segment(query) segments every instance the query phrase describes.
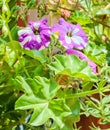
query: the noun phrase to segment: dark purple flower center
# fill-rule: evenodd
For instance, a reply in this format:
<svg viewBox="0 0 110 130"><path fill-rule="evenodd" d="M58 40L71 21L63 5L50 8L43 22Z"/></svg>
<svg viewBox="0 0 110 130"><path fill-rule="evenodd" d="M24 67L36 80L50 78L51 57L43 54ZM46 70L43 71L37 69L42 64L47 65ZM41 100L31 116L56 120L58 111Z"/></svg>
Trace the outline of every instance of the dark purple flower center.
<svg viewBox="0 0 110 130"><path fill-rule="evenodd" d="M67 34L68 37L72 37L72 31L68 31Z"/></svg>
<svg viewBox="0 0 110 130"><path fill-rule="evenodd" d="M40 33L38 29L37 28L34 32L35 35L39 35Z"/></svg>

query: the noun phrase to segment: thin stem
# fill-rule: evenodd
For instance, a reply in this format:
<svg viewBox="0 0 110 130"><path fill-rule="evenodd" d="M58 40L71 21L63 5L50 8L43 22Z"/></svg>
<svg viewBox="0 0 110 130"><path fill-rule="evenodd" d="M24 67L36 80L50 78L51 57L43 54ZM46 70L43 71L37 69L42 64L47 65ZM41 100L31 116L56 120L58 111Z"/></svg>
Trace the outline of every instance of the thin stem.
<svg viewBox="0 0 110 130"><path fill-rule="evenodd" d="M8 34L10 41L12 41L13 40L10 30L8 23L7 22Z"/></svg>
<svg viewBox="0 0 110 130"><path fill-rule="evenodd" d="M59 8L73 12L74 10L75 12L75 9L71 9L60 6L58 6Z"/></svg>
<svg viewBox="0 0 110 130"><path fill-rule="evenodd" d="M78 93L68 96L64 97L66 98L69 98L82 97L94 94L102 92L104 92L108 91L108 90L110 87L110 85L109 85L105 87L100 89L99 88L89 91L82 92Z"/></svg>
<svg viewBox="0 0 110 130"><path fill-rule="evenodd" d="M52 26L52 24L53 14L51 10L49 14L49 20L51 28Z"/></svg>
<svg viewBox="0 0 110 130"><path fill-rule="evenodd" d="M24 67L23 69L28 78L30 78L30 76L26 68Z"/></svg>
<svg viewBox="0 0 110 130"><path fill-rule="evenodd" d="M87 100L98 110L99 110L99 108L96 103L93 102L91 98L86 97Z"/></svg>

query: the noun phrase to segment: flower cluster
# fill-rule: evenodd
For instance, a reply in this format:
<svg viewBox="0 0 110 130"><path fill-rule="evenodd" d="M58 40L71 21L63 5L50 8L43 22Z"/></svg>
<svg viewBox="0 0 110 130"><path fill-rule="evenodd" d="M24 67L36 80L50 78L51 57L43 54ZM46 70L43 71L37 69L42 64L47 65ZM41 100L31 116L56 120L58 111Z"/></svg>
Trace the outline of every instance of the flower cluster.
<svg viewBox="0 0 110 130"><path fill-rule="evenodd" d="M75 25L67 22L62 18L60 18L59 22L52 27L50 27L47 25L47 21L46 19L35 22L29 22L29 26L21 30L20 29L18 33L19 37L19 41L23 47L23 48L30 49L30 50L33 49L40 50L48 47L50 42L51 42L51 35L58 34L58 40L61 45L62 46L66 49L66 53L68 54L72 54L77 55L80 59L85 60L86 60L92 69L93 72L96 73L96 67L97 65L91 61L81 52L75 49L79 49L80 50L85 48L88 42L88 39L85 33L82 29L80 25L79 24Z"/></svg>

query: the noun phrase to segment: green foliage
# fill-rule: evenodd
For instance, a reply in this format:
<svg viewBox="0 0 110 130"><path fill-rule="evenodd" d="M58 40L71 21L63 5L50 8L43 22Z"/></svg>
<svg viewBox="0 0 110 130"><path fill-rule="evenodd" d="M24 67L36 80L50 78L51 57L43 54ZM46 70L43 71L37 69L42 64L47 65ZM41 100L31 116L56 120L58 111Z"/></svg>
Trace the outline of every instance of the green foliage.
<svg viewBox="0 0 110 130"><path fill-rule="evenodd" d="M76 123L80 121L80 115L92 116L103 120L101 120L100 124L105 124L110 123L110 96L106 92L110 92L110 23L110 4L109 0L79 0L73 4L69 4L70 1L62 1L58 3L53 4L55 10L50 9L49 6L52 2L41 0L40 2L35 0L21 0L19 5L17 0L0 0L0 118L1 116L0 125L0 129L5 130L15 130L16 126L20 125L24 125L26 129L39 130L76 130L81 128L77 128ZM27 13L29 9L36 9L38 14L39 19L46 14L50 14L50 22L52 18L51 13L60 14L61 9L72 12L68 18L62 15L62 17L66 18L69 23L80 24L87 34L89 42L85 49L81 51L89 58L89 59L97 64L97 75L93 73L86 61L80 60L77 56L71 55L67 55L61 54L53 56L52 52L53 50L52 46L44 50L39 51L35 50L26 50L21 47L18 41L18 30L22 27L18 26L18 20L21 19L24 26L27 26L27 17L29 14ZM93 124L89 129L101 129ZM25 122L28 116L30 116L29 121ZM54 46L57 41L53 38ZM98 99L93 95L97 93ZM65 3L68 4L65 7ZM63 50L62 48L59 49Z"/></svg>
<svg viewBox="0 0 110 130"><path fill-rule="evenodd" d="M44 52L45 51L30 50L32 51L28 50L24 50L24 53L29 56L32 57L32 58L37 60L41 62L42 63L46 62L46 56Z"/></svg>
<svg viewBox="0 0 110 130"><path fill-rule="evenodd" d="M90 42L86 47L84 50L85 54L93 61L99 65L102 66L104 66L106 62L106 52L107 54L106 47L103 45L97 45L93 42Z"/></svg>
<svg viewBox="0 0 110 130"><path fill-rule="evenodd" d="M82 108L85 112L83 113L87 114L88 117L88 114L98 118L102 118L101 122L99 123L101 124L105 124L110 122L110 116L108 115L110 115L109 111L110 107L109 102L110 104L110 96L108 95L104 95L104 97L102 97L102 94L101 96L102 98L99 100L95 98L92 97L86 101L85 106L84 103Z"/></svg>
<svg viewBox="0 0 110 130"><path fill-rule="evenodd" d="M109 66L110 66L110 40L107 44L106 48L107 52L106 58Z"/></svg>
<svg viewBox="0 0 110 130"><path fill-rule="evenodd" d="M67 55L65 56L61 55L57 55L54 57L55 61L56 62L51 63L51 65L49 66L51 70L55 71L56 76L58 74L60 74L67 75L71 77L82 79L84 79L86 81L96 82L97 80L96 74L95 76L91 71L91 69L88 65L86 61L80 60L77 56L73 55Z"/></svg>
<svg viewBox="0 0 110 130"><path fill-rule="evenodd" d="M79 107L79 106L72 107L72 112L71 110L66 103L66 100L63 98L59 98L55 95L57 95L57 91L61 88L60 87L54 80L49 80L45 78L37 77L36 77L33 79L30 78L26 80L25 79L21 77L17 77L16 81L19 83L22 89L25 93L17 100L15 107L16 109L27 110L32 109L33 111L32 116L29 122L29 124L33 125L34 126L38 126L44 124L48 119L52 118L59 127L59 128L63 128L64 126L64 119L70 115L74 115L74 117L78 115L76 114L79 114L79 112L74 111L75 109ZM75 103L74 100L72 106Z"/></svg>
<svg viewBox="0 0 110 130"><path fill-rule="evenodd" d="M11 30L11 33L13 40L18 40L18 33L19 27L18 26L14 26Z"/></svg>
<svg viewBox="0 0 110 130"><path fill-rule="evenodd" d="M71 13L71 15L68 20L68 21L73 23L77 23L81 25L91 24L92 22L92 21L87 15L82 12L76 10L76 11Z"/></svg>

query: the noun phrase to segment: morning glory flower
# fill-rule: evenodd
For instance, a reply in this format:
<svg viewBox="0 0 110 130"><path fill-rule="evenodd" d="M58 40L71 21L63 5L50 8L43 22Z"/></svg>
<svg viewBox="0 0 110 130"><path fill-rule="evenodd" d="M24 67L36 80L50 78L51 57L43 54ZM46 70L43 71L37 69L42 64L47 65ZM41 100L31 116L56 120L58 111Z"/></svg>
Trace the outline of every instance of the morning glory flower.
<svg viewBox="0 0 110 130"><path fill-rule="evenodd" d="M28 27L24 28L23 29L18 31L19 41L20 42L22 47L27 49L31 49L29 50L33 49L40 50L44 48L48 47L48 46L50 42L51 29L47 24L47 20L46 19L36 22L30 22Z"/></svg>
<svg viewBox="0 0 110 130"><path fill-rule="evenodd" d="M62 18L59 20L59 23L54 25L52 29L52 32L55 33L57 32L59 35L59 40L60 44L66 48L67 49L75 48L77 49L81 49L85 48L88 42L88 39L85 33L82 29L80 25L79 24L75 25L72 24L67 22Z"/></svg>
<svg viewBox="0 0 110 130"><path fill-rule="evenodd" d="M69 49L65 51L67 52L66 53L70 55L73 54L77 56L82 60L83 60L87 61L89 66L91 67L93 72L96 73L96 69L97 65L89 59L88 58L88 57L81 52L77 50Z"/></svg>

